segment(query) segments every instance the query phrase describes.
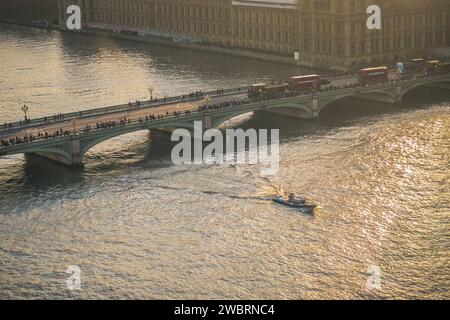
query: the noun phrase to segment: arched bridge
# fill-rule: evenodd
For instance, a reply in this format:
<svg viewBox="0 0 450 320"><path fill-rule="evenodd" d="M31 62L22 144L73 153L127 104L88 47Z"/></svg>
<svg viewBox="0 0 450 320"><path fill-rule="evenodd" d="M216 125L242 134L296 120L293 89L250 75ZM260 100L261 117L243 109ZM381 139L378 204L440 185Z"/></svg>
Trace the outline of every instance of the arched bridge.
<svg viewBox="0 0 450 320"><path fill-rule="evenodd" d="M205 129L217 127L226 121L237 116L254 111L264 111L284 114L306 119L318 119L321 110L334 101L348 97L352 97L389 103L399 103L407 92L419 86L428 86L450 90L450 74L445 74L404 81L399 81L362 87L357 87L329 90L313 94L292 96L263 101L246 100L246 93L243 88L231 89L212 95L209 108L198 108L205 102L200 98L183 98L179 100L172 98L168 99L168 103L147 103L140 106L126 106L97 109L79 113L80 119L74 123L69 120L73 115L64 115L50 122L46 117L25 125L7 126L0 128L0 139L4 141L0 146L0 156L27 153L37 154L65 164L73 166L82 165L84 155L93 147L102 142L121 135L142 130L157 130L170 131L177 128L193 129L194 121L202 121ZM57 130L62 134L54 135L35 135L52 130ZM98 127L98 122L106 122L110 125Z"/></svg>

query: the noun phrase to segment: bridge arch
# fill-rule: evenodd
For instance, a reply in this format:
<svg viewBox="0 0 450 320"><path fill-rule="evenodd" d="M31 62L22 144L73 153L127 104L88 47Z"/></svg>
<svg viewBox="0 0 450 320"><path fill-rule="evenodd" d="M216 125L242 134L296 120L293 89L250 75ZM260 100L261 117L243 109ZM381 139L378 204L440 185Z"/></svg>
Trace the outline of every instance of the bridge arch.
<svg viewBox="0 0 450 320"><path fill-rule="evenodd" d="M403 97L411 91L415 89L420 87L424 87L432 85L434 85L443 89L447 89L450 90L450 79L438 79L438 80L430 82L424 83L414 83L414 84L403 87L402 86L401 97L403 100Z"/></svg>
<svg viewBox="0 0 450 320"><path fill-rule="evenodd" d="M333 103L346 98L359 98L374 101L388 103L395 103L396 99L395 91L388 90L382 90L375 90L367 91L362 93L357 91L355 92L350 92L336 96L331 96L330 98L326 98L319 101L318 115L319 114L326 109Z"/></svg>
<svg viewBox="0 0 450 320"><path fill-rule="evenodd" d="M108 134L103 133L99 135L88 136L81 139L80 144L80 156L82 160L87 152L91 149L100 144L111 139L124 135L135 132L146 130L147 128L138 127L140 128L129 128L124 130L118 131L109 132Z"/></svg>
<svg viewBox="0 0 450 320"><path fill-rule="evenodd" d="M68 144L67 145L62 145L33 148L23 153L26 154L34 154L39 156L57 161L62 163L71 165L73 163L72 150L68 149L70 148Z"/></svg>
<svg viewBox="0 0 450 320"><path fill-rule="evenodd" d="M300 103L290 102L284 102L282 103L278 103L272 104L265 106L261 106L253 108L246 108L234 110L230 113L225 114L214 118L213 123L213 127L218 127L227 121L245 114L250 113L256 111L262 111L271 112L276 114L289 115L294 115L300 118L310 119L312 117L312 113L309 107L305 105Z"/></svg>
<svg viewBox="0 0 450 320"><path fill-rule="evenodd" d="M224 123L232 119L243 115L248 113L252 113L254 111L250 110L242 110L244 111L239 111L224 115L219 117L215 117L213 120L212 127L217 128L221 126Z"/></svg>
<svg viewBox="0 0 450 320"><path fill-rule="evenodd" d="M147 128L150 130L155 130L165 132L170 132L174 130L175 129L182 129L193 130L194 128L194 121L200 121L200 119L190 119L185 121L177 122L172 124L168 124L157 126L151 126Z"/></svg>
<svg viewBox="0 0 450 320"><path fill-rule="evenodd" d="M156 130L165 132L169 132L173 129L182 128L190 130L194 130L193 121L189 122L185 122L174 124L170 123L164 124L155 124L149 123L145 125L137 127L126 128L126 127L122 130L117 131L115 130L107 132L102 131L97 134L92 135L81 139L80 144L81 144L80 151L80 155L82 160L86 153L93 148L98 145L111 139L131 133L147 130Z"/></svg>
<svg viewBox="0 0 450 320"><path fill-rule="evenodd" d="M297 117L306 119L310 119L313 117L312 108L302 103L288 102L290 103L285 103L272 105L270 106L266 109L265 110L269 112L273 112L278 114L293 115Z"/></svg>

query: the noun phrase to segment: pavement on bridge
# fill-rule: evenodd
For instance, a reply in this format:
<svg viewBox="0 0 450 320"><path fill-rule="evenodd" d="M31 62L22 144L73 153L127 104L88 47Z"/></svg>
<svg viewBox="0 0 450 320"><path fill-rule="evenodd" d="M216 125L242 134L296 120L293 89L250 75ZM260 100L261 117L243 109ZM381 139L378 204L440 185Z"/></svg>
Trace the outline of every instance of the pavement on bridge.
<svg viewBox="0 0 450 320"><path fill-rule="evenodd" d="M174 111L181 112L188 110L194 110L204 104L204 97L195 101L157 106L150 106L144 103L140 108L125 112L111 113L103 115L84 118L77 120L75 128L78 130L87 126L95 127L97 122L101 122L116 121L125 118L133 120L143 118L147 115L152 115L157 116L166 114L166 112L173 113ZM0 138L5 140L17 137L21 138L27 135L42 133L47 131L50 135L59 130L74 130L72 119L67 119L67 121L45 124L29 128L25 127L21 129L13 128L15 129L0 131ZM243 92L229 95L218 95L210 98L209 104L219 103L228 101L245 99L247 93ZM335 86L342 86L358 82L358 74L354 75L349 75L330 79ZM389 76L390 80L396 80L398 77L395 71L391 69Z"/></svg>
<svg viewBox="0 0 450 320"><path fill-rule="evenodd" d="M161 115L166 115L166 112L173 113L174 111L181 112L188 110L196 110L200 106L204 104L204 97L195 101L157 106L149 106L144 104L138 109L130 111L103 115L80 119L76 121L75 126L77 130L84 128L89 125L95 129L96 123L113 121L117 121L124 118L134 121L140 118L144 119L148 115L152 115L156 116ZM74 130L73 119L67 119L67 121L55 123L50 123L30 128L24 127L22 130L0 131L0 139L8 140L9 138L22 137L29 135L47 132L51 134L61 129L64 130ZM209 104L219 103L234 100L241 100L246 97L246 93L238 93L240 94L225 95L223 96L211 97Z"/></svg>

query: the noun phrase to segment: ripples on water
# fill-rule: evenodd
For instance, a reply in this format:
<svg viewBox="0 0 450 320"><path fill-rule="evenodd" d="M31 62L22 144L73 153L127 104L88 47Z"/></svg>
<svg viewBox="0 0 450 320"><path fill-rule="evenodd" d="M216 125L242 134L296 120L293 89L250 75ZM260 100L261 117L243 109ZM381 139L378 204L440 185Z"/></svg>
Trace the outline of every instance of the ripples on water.
<svg viewBox="0 0 450 320"><path fill-rule="evenodd" d="M170 147L164 134L140 132L123 136L99 145L88 153L84 170L74 170L34 157L15 156L0 158L0 296L4 298L368 298L449 298L449 217L450 111L447 96L433 99L422 90L410 96L403 109L367 103L345 101L338 103L318 123L255 114L239 124L244 127L282 127L281 170L275 177L260 178L258 168L246 166L173 166L170 161ZM288 66L96 37L86 37L0 25L0 113L4 122L21 117L19 103L29 103L32 116L77 110L85 106L94 107L144 98L149 81L153 82L159 96L247 83L263 77L281 78L301 71ZM267 197L282 189L303 193L321 204L314 218L268 202ZM66 267L79 264L82 271L82 291L74 293L65 289ZM382 274L382 289L370 291L366 288L367 270L370 265L380 266Z"/></svg>

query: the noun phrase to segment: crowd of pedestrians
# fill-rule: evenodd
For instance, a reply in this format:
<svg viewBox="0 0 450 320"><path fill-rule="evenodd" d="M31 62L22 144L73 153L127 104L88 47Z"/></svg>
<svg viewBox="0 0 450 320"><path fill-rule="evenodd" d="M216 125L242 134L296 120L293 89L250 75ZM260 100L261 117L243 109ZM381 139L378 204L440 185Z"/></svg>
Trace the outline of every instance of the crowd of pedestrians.
<svg viewBox="0 0 450 320"><path fill-rule="evenodd" d="M56 139L54 138L69 136L75 133L86 133L95 130L99 130L111 128L121 127L137 123L145 123L171 117L178 117L182 115L188 115L194 112L201 112L234 106L238 106L246 103L250 103L250 100L246 99L242 100L236 100L228 102L217 103L208 105L204 105L192 110L176 111L171 112L167 111L163 114L149 114L144 117L141 117L135 120L124 117L118 120L112 121L97 122L93 125L89 124L75 130L66 130L60 129L54 132L50 133L47 131L34 134L29 134L22 137L17 136L9 139L0 139L0 146L4 147L33 142L37 140L41 140Z"/></svg>
<svg viewBox="0 0 450 320"><path fill-rule="evenodd" d="M243 99L203 105L193 110L176 111L170 112L168 111L164 114L149 114L134 120L124 117L118 120L113 121L97 122L94 125L88 124L83 127L73 130L61 129L51 132L47 131L29 134L22 136L18 136L6 139L0 139L0 147L5 147L33 142L37 140L56 139L54 138L69 136L78 133L86 133L95 130L100 130L110 128L121 127L137 123L141 124L170 117L177 117L183 115L188 115L194 112L202 112L231 107L236 107L251 103L268 101L279 98L306 95L312 95L319 92L323 92L368 86L355 81L355 83L338 86L330 84L317 90L293 91L282 92L272 96L268 96L250 99L248 98ZM413 75L413 78L404 79L400 78L393 80L389 80L389 83L393 83L402 82L407 80L424 78L429 76L436 75L436 73L431 74L419 74ZM47 117L44 118L45 123L60 120L64 120L64 114L61 113L49 118ZM183 98L190 97L204 97L203 91L197 91L183 96ZM5 123L3 127L8 128L13 125L9 123ZM26 124L32 121L28 119L19 123ZM218 93L223 93L223 89L219 89ZM141 101L136 101L136 105L140 105ZM449 73L448 71L440 73Z"/></svg>
<svg viewBox="0 0 450 320"><path fill-rule="evenodd" d="M263 98L263 100L280 98L285 97L308 95L324 92L334 91L346 89L367 87L376 84L388 83L391 84L401 83L401 82L419 79L423 79L431 76L435 76L441 74L449 74L450 71L441 71L439 72L427 73L413 74L406 76L388 80L387 82L378 82L370 84L364 84L358 81L357 82L340 85L335 85L331 84L322 87L317 90L313 90L312 88L299 91L287 91L278 93L271 96Z"/></svg>
<svg viewBox="0 0 450 320"><path fill-rule="evenodd" d="M195 91L197 92L192 92L186 95L182 95L183 100L184 99L190 97L188 98L193 98L195 97L200 98L204 96L204 95L203 91Z"/></svg>
<svg viewBox="0 0 450 320"><path fill-rule="evenodd" d="M18 136L7 139L0 139L0 146L3 147L11 146L21 144L33 142L37 140L52 139L59 137L66 136L68 136L72 133L68 130L59 129L59 130L49 133L48 131L42 132L40 132L36 134L28 134L21 137Z"/></svg>
<svg viewBox="0 0 450 320"><path fill-rule="evenodd" d="M32 123L32 119L27 117L25 120L20 120L16 123L10 123L6 122L1 126L4 128L11 128L18 125L19 126L30 124ZM54 122L61 120L64 120L65 117L64 114L60 113L58 114L56 114L50 117L45 116L43 119L44 121L44 123L50 123L53 119L53 123Z"/></svg>

